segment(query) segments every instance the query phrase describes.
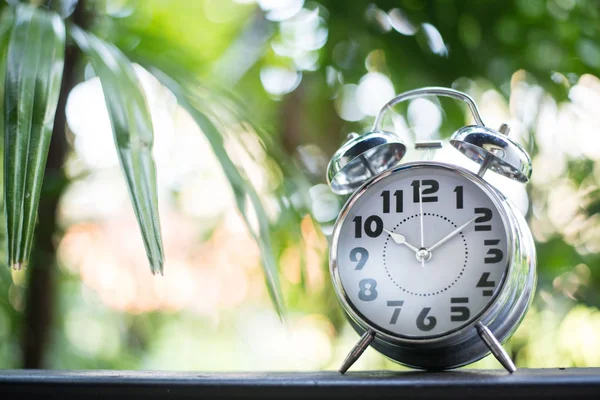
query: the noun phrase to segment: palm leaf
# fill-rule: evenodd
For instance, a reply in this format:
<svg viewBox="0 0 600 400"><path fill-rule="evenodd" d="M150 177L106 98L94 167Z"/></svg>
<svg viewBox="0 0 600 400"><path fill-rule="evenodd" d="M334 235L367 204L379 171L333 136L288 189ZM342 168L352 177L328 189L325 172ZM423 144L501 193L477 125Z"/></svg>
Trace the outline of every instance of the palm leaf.
<svg viewBox="0 0 600 400"><path fill-rule="evenodd" d="M280 318L284 319L285 311L283 297L280 284L279 273L271 239L271 228L269 219L259 195L248 179L232 160L226 150L222 135L213 121L198 106L201 100L197 98L192 88L196 85L191 81L186 81L185 84L177 82L172 78L157 70L151 72L167 87L175 94L179 103L192 117L204 133L229 182L235 197L237 207L241 214L251 234L260 248L263 269L268 293ZM252 208L257 222L256 227L252 224L247 207L248 199Z"/></svg>
<svg viewBox="0 0 600 400"><path fill-rule="evenodd" d="M122 170L125 175L130 195L143 238L152 273L162 273L163 265L163 250L159 219L155 164L152 156L153 138L153 127L146 102L130 61L115 47L72 25L69 30L70 35L81 49L89 58L101 82Z"/></svg>
<svg viewBox="0 0 600 400"><path fill-rule="evenodd" d="M6 225L8 262L11 267L19 269L27 263L31 249L40 195L61 83L64 59L65 39L64 23L56 13L20 4L15 11L14 23L11 31L7 50L4 101L4 197L5 201L4 208Z"/></svg>
<svg viewBox="0 0 600 400"><path fill-rule="evenodd" d="M13 12L9 9L3 9L0 18L0 80L4 82L6 70L6 55L13 19ZM6 252L6 230L5 221L6 223L4 212L0 213L0 247L2 254L1 260L7 261ZM0 135L3 135L0 139L0 176L3 176L4 170L4 113L0 111ZM4 105L4 85L0 85L0 109L3 109ZM0 193L3 193L4 187L4 179L0 179ZM0 209L4 209L4 196L0 196Z"/></svg>
<svg viewBox="0 0 600 400"><path fill-rule="evenodd" d="M308 194L311 184L298 165L288 154L284 153L280 146L273 138L271 133L264 128L253 123L253 117L246 112L241 100L237 98L236 94L221 87L213 85L201 96L195 96L195 107L199 108L208 109L211 102L217 102L225 108L236 119L249 125L263 144L270 158L277 164L285 178L282 184L273 190L280 212L279 225L285 224L272 234L278 238L288 235L293 245L299 247L300 285L303 291L307 289L307 275L306 242L301 229L301 224L304 217L308 216L312 219L309 206L311 202ZM291 196L301 198L300 202L292 200ZM190 83L190 87L199 86ZM299 204L300 208L296 208Z"/></svg>

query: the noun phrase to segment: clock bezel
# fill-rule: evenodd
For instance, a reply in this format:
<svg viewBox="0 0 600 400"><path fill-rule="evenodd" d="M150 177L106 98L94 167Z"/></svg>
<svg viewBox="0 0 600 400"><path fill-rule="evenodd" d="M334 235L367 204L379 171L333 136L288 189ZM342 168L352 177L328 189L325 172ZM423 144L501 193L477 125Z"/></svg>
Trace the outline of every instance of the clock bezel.
<svg viewBox="0 0 600 400"><path fill-rule="evenodd" d="M493 320L501 307L496 307L500 294L504 291L506 283L510 280L511 270L511 262L513 258L514 242L512 223L507 213L504 205L505 197L487 182L474 173L466 169L455 165L431 161L421 161L404 164L386 171L372 178L356 190L347 200L340 212L333 229L330 251L330 271L337 297L346 312L355 323L365 330L372 330L380 340L400 345L423 344L429 344L433 345L448 341L450 343L460 338L465 331L474 330L474 326L479 322ZM418 337L399 334L380 327L358 310L347 294L340 277L337 256L339 240L341 229L350 211L359 199L369 191L374 185L392 175L408 170L420 169L423 168L435 168L445 170L463 177L478 186L491 200L501 217L506 238L507 255L501 280L494 293L487 303L476 315L463 325L451 330L435 335L425 335Z"/></svg>

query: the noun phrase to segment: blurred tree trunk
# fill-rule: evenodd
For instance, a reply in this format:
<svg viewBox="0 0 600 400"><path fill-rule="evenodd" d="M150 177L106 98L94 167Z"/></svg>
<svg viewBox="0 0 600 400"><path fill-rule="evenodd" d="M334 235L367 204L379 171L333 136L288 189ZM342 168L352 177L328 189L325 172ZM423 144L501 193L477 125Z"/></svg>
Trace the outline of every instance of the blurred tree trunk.
<svg viewBox="0 0 600 400"><path fill-rule="evenodd" d="M325 85L325 81L320 81L318 77L311 77L317 80L309 85L305 82L310 78L304 77L298 87L284 97L280 109L281 144L285 152L291 155L295 155L299 145L315 144L328 156L334 153L343 142L344 121L340 118L329 100L315 107L326 107L326 112L315 110L314 99L306 96L315 85ZM324 132L314 132L314 127L324 128Z"/></svg>
<svg viewBox="0 0 600 400"><path fill-rule="evenodd" d="M301 82L298 88L284 97L283 103L280 114L281 118L282 132L281 139L284 150L290 155L294 155L299 145L304 144L302 141L303 136L302 127L303 127L302 114L303 109L302 105L304 98L304 84Z"/></svg>
<svg viewBox="0 0 600 400"><path fill-rule="evenodd" d="M67 151L67 146L65 134L66 124L65 108L68 95L77 82L75 70L81 52L73 44L68 44L66 48L62 83L53 129L38 211L38 221L28 274L28 283L24 319L22 329L22 362L24 368L43 368L45 355L50 336L55 306L56 254L57 240L57 208L60 197L67 183L63 167ZM84 27L86 18L84 8L84 0L80 0L71 17L74 24Z"/></svg>

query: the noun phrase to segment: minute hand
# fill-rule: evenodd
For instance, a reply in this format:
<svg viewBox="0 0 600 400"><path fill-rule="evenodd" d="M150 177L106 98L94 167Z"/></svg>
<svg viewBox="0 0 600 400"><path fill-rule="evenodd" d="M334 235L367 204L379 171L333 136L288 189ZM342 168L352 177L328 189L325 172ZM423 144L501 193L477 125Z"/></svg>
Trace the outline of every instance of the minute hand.
<svg viewBox="0 0 600 400"><path fill-rule="evenodd" d="M451 232L432 246L427 249L430 251L432 251L440 246L445 243L460 232L477 218L478 217L475 217L470 220L466 222L462 225Z"/></svg>

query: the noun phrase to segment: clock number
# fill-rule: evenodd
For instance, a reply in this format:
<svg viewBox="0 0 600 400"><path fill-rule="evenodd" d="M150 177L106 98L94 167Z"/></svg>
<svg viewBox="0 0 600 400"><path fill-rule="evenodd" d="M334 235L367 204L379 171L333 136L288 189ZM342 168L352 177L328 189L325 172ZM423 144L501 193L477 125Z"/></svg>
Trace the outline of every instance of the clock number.
<svg viewBox="0 0 600 400"><path fill-rule="evenodd" d="M396 324L404 301L400 300L398 301L387 301L387 306L390 307L395 307L392 315L390 320L390 324Z"/></svg>
<svg viewBox="0 0 600 400"><path fill-rule="evenodd" d="M435 326L437 322L436 318L432 316L428 316L428 314L431 309L430 306L422 309L417 318L416 323L417 327L422 331L428 331L432 330Z"/></svg>
<svg viewBox="0 0 600 400"><path fill-rule="evenodd" d="M371 301L377 299L378 293L376 289L377 283L375 279L364 279L359 282L359 291L358 296L360 300L365 301Z"/></svg>
<svg viewBox="0 0 600 400"><path fill-rule="evenodd" d="M451 321L467 321L470 317L470 311L467 306L461 305L463 306L450 306L451 313L456 313L456 315L451 315ZM465 304L470 300L466 297L459 297L457 298L451 298L451 304Z"/></svg>
<svg viewBox="0 0 600 400"><path fill-rule="evenodd" d="M438 196L424 196L429 195L436 193L439 189L439 183L435 180L431 180L427 179L425 180L414 180L411 184L413 187L413 203L419 203L419 193L421 185L428 188L423 189L421 196L421 200L423 203L428 202L438 202Z"/></svg>
<svg viewBox="0 0 600 400"><path fill-rule="evenodd" d="M482 207L480 208L475 208L474 210L475 214L481 214L481 216L477 217L474 222L475 224L474 231L491 231L493 226L487 224L483 225L480 225L481 223L488 222L492 219L492 211L488 208Z"/></svg>
<svg viewBox="0 0 600 400"><path fill-rule="evenodd" d="M456 208L459 209L463 209L463 186L457 186L454 190L454 191L456 194Z"/></svg>
<svg viewBox="0 0 600 400"><path fill-rule="evenodd" d="M361 247L356 247L351 250L350 255L350 260L357 263L355 267L355 270L362 270L362 269L366 263L369 257L369 253L368 252L365 248ZM360 258L358 258L358 255L360 255Z"/></svg>
<svg viewBox="0 0 600 400"><path fill-rule="evenodd" d="M395 205L396 213L400 213L403 212L403 190L396 190L394 193L395 201ZM380 194L383 199L383 213L390 213L390 190L385 190Z"/></svg>
<svg viewBox="0 0 600 400"><path fill-rule="evenodd" d="M476 286L476 287L481 288L494 288L495 286L495 282L488 279L490 278L490 272L483 272ZM493 290L491 289L483 289L482 291L482 295L486 297L489 297L493 295Z"/></svg>
<svg viewBox="0 0 600 400"><path fill-rule="evenodd" d="M366 218L364 226L364 230L367 236L374 238L380 236L383 231L383 221L379 216L373 215ZM362 238L362 216L357 216L352 220L355 224L355 238Z"/></svg>
<svg viewBox="0 0 600 400"><path fill-rule="evenodd" d="M492 248L487 251L485 259L484 257L484 263L488 264L491 263L497 263L503 260L503 255L504 255L501 249L497 248ZM495 239L497 240L484 240L484 245L487 246L494 246L499 244L500 240Z"/></svg>

